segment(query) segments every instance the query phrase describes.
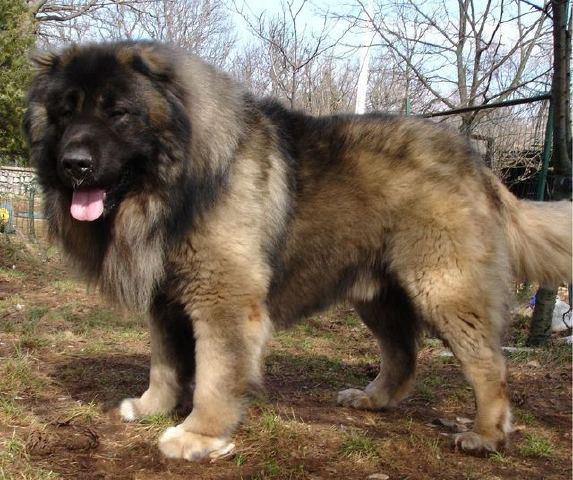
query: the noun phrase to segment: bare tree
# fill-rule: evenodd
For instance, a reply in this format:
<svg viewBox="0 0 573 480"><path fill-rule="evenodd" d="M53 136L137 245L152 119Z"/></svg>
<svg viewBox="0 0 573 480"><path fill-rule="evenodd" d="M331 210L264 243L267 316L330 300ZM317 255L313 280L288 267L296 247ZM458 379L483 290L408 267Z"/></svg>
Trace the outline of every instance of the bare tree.
<svg viewBox="0 0 573 480"><path fill-rule="evenodd" d="M229 18L228 12L223 0L150 0L145 3L145 14L139 17L139 26L144 36L183 47L212 63L221 66L226 65L236 40L233 25Z"/></svg>
<svg viewBox="0 0 573 480"><path fill-rule="evenodd" d="M374 14L369 14L363 1L357 0L355 12L344 14L349 21L363 29L369 29L376 33L379 41L375 43L383 52L391 52L407 78L416 80L430 93L434 104L451 109L460 106L471 106L504 100L521 92L530 84L547 75L549 68L546 54L540 47L542 39L549 35L549 24L547 20L546 3L540 10L516 0L488 0L479 3L471 0L458 0L455 10L443 0L384 0L377 2ZM475 112L469 112L463 116L463 130L469 131L479 114Z"/></svg>
<svg viewBox="0 0 573 480"><path fill-rule="evenodd" d="M224 66L235 43L234 29L223 0L34 0L29 2L29 8L36 21L36 29L40 46L73 42L148 38L166 42L183 47L213 63Z"/></svg>
<svg viewBox="0 0 573 480"><path fill-rule="evenodd" d="M243 85L251 92L258 96L267 96L271 94L272 88L272 82L270 74L272 69L270 59L267 53L267 46L262 42L252 43L235 52L235 54L231 63L230 71L237 79Z"/></svg>
<svg viewBox="0 0 573 480"><path fill-rule="evenodd" d="M389 51L380 53L371 66L369 76L368 105L370 110L379 110L406 113L406 97L417 107L417 113L425 113L430 109L434 99L431 94L418 79L409 74L409 70L404 62L397 62L393 52Z"/></svg>
<svg viewBox="0 0 573 480"><path fill-rule="evenodd" d="M87 16L102 8L114 3L115 0L26 0L26 4L35 22L35 31L39 46L43 47L52 44L72 41L76 42L82 39L82 33L88 34L85 24Z"/></svg>
<svg viewBox="0 0 573 480"><path fill-rule="evenodd" d="M340 59L331 54L323 55L315 61L312 68L304 69L301 81L301 90L300 107L317 115L325 115L343 112L352 112L354 107L359 70L358 62L354 59Z"/></svg>
<svg viewBox="0 0 573 480"><path fill-rule="evenodd" d="M309 31L302 19L302 12L308 4L308 0L281 0L281 9L280 13L269 18L264 12L258 15L246 10L244 5L234 7L244 20L250 31L255 37L264 42L270 62L271 94L284 98L292 109L299 104L298 97L303 88L305 72L312 70L319 57L332 49L344 32L335 39L330 38L331 29L326 15L322 16L320 29L316 32Z"/></svg>

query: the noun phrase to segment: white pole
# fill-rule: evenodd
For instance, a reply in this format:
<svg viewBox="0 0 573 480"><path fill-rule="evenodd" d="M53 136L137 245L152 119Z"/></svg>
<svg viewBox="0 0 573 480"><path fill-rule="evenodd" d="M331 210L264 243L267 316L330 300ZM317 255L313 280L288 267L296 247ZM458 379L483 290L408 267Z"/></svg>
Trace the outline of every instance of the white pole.
<svg viewBox="0 0 573 480"><path fill-rule="evenodd" d="M357 84L355 114L361 114L365 113L366 99L368 83L369 63L369 52L372 36L366 27L363 34L363 45L361 48L361 53L360 70ZM365 23L369 23L369 17L372 18L372 0L369 0L367 10L362 12L363 19Z"/></svg>

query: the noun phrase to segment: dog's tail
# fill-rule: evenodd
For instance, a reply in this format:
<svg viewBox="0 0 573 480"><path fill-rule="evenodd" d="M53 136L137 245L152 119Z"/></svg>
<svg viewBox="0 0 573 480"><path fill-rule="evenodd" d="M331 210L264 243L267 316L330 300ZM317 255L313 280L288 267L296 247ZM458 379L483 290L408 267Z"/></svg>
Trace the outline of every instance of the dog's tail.
<svg viewBox="0 0 573 480"><path fill-rule="evenodd" d="M518 199L502 185L500 181L495 179L497 190L501 200L510 252L517 277L538 282L542 285L551 287L563 282L570 282L572 277L572 203L568 200L553 202L538 202Z"/></svg>

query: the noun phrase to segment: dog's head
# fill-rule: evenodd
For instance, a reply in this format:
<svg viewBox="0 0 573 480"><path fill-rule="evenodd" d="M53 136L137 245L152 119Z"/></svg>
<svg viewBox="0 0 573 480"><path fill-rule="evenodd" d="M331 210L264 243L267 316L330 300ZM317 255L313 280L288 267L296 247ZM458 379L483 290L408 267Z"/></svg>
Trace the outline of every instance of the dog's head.
<svg viewBox="0 0 573 480"><path fill-rule="evenodd" d="M71 217L81 221L94 221L110 213L127 192L137 184L137 188L150 188L140 182L141 178L152 179L160 161L173 161L173 151L184 150L190 134L190 129L186 115L184 94L177 84L172 52L156 43L122 43L71 47L59 53L37 54L33 59L37 71L28 98L28 106L24 121L24 129L31 151L31 160L38 170L39 179L44 189L59 192L69 199Z"/></svg>

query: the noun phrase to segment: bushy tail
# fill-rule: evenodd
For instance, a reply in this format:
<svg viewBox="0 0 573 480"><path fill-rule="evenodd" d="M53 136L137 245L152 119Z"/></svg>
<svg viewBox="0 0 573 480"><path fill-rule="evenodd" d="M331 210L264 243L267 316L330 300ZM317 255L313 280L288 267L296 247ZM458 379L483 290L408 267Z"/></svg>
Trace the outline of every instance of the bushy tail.
<svg viewBox="0 0 573 480"><path fill-rule="evenodd" d="M498 191L500 195L506 220L506 229L511 253L516 271L518 277L538 282L545 286L555 286L563 282L571 282L572 274L572 202L568 200L556 202L537 202L517 199L498 181Z"/></svg>

